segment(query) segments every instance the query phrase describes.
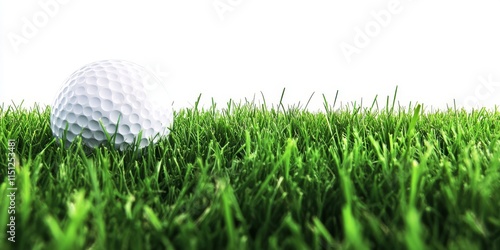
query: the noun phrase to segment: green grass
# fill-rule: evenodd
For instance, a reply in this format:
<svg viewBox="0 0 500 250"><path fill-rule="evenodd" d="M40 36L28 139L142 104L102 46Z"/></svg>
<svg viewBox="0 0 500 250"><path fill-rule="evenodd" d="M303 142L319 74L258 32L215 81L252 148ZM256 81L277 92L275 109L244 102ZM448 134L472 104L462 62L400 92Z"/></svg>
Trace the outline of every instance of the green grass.
<svg viewBox="0 0 500 250"><path fill-rule="evenodd" d="M355 104L336 110L325 101L325 112L311 113L297 107L268 108L253 103L229 104L220 110L214 106L206 111L196 107L177 112L170 136L158 144L139 151L120 152L103 146L88 153L78 142L66 149L57 145L49 128L49 109L2 106L0 110L0 152L2 159L0 194L0 225L8 224L8 186L7 177L8 139L15 139L16 169L16 243L9 242L4 229L0 236L0 249L329 249L500 249L500 111L483 109L470 112L454 109L429 113L423 111L422 106L403 108L387 102L387 108L378 109L376 101L371 107L360 107Z"/></svg>

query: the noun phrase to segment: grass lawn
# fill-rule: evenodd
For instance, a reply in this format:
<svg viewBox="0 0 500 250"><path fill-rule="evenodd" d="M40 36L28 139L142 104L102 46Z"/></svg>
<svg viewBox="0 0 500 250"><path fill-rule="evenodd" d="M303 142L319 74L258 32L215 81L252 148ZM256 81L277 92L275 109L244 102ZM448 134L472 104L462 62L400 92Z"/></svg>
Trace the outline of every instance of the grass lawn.
<svg viewBox="0 0 500 250"><path fill-rule="evenodd" d="M223 108L200 109L196 107L178 111L169 137L145 149L122 152L103 147L88 151L77 142L66 150L57 144L50 130L49 109L0 106L0 152L2 162L0 172L0 223L3 229L0 238L0 249L329 249L500 249L500 111L478 110L471 112L455 109L427 113L420 106L400 108L388 102L387 108L349 106L334 111L326 101L323 113L311 113L299 108L265 108L254 103L230 104ZM15 215L15 244L9 241L8 224ZM15 214L9 213L11 188L15 186ZM15 171L8 171L8 161L15 158Z"/></svg>

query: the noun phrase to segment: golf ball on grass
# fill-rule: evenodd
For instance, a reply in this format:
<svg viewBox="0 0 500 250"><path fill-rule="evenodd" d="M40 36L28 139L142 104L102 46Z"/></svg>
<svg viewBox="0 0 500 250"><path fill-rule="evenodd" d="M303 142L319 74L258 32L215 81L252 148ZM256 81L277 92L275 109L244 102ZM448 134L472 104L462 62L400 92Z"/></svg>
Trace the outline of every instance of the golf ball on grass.
<svg viewBox="0 0 500 250"><path fill-rule="evenodd" d="M103 60L86 65L72 74L63 85L52 106L50 118L52 134L68 145L75 140L76 136L81 136L83 143L92 148L105 144L111 143L116 149L123 150L134 144L139 140L139 149L156 142L161 138L168 135L170 126L173 121L172 107L165 88L154 74L145 68L134 63L121 60ZM113 138L109 143L106 133Z"/></svg>

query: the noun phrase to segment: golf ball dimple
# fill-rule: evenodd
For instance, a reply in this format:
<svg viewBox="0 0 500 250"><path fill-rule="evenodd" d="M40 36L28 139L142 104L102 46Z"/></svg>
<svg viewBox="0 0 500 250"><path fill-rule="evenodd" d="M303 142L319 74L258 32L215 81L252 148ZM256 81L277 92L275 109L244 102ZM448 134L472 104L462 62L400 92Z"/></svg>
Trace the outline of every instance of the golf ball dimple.
<svg viewBox="0 0 500 250"><path fill-rule="evenodd" d="M165 88L158 79L148 70L134 63L121 60L103 60L86 65L72 74L63 85L52 106L50 119L53 135L69 145L77 136L81 136L83 143L90 147L94 147L107 143L106 133L113 137L114 147L122 151L133 144L138 140L140 148L156 142L162 137L167 136L173 119L172 108ZM142 138L137 137L142 131Z"/></svg>

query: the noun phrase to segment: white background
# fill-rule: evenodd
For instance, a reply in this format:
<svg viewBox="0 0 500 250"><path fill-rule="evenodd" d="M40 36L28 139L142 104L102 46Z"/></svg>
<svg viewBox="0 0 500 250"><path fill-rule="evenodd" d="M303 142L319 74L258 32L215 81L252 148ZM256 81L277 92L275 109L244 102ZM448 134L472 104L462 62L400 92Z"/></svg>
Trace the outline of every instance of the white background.
<svg viewBox="0 0 500 250"><path fill-rule="evenodd" d="M286 87L285 104L304 104L311 94L316 92L309 108L315 110L322 109L323 93L332 103L337 90L343 104L362 100L368 106L378 94L380 105L399 86L398 99L402 106L417 102L426 104L426 109L446 108L454 102L463 107L492 107L500 101L500 2L495 0L460 1L400 0L357 0L333 1L277 0L273 1L241 0L170 1L68 0L12 1L0 0L0 102L8 104L24 102L25 106L30 106L35 102L45 105L50 105L60 86L71 73L87 63L103 59L124 59L138 63L155 71L172 94L176 109L192 106L201 92L203 104L210 105L212 96L221 108L230 98L237 101L246 98L259 100L262 91L268 103L277 103L282 91ZM379 23L372 13L384 13L395 8L389 6L398 6L397 11ZM343 53L342 46L354 46L358 38L358 51L349 57ZM359 38L368 29L371 34L368 41Z"/></svg>

